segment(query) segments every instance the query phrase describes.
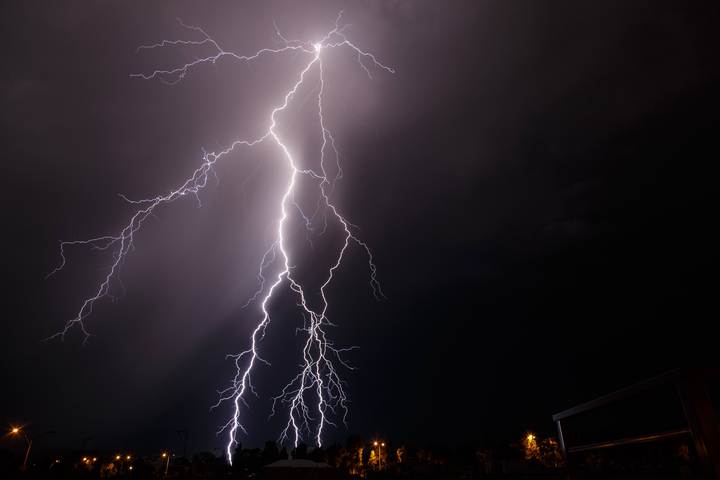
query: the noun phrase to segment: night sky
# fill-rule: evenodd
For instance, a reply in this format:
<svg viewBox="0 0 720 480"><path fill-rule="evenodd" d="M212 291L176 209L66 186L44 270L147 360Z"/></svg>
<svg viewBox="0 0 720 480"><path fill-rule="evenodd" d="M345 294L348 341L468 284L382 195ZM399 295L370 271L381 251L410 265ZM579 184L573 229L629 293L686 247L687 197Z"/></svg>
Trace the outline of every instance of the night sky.
<svg viewBox="0 0 720 480"><path fill-rule="evenodd" d="M351 254L332 290L336 343L361 347L348 357L359 370L343 373L352 402L349 428L329 432L330 441L355 433L420 444L450 445L510 441L529 428L552 434L552 413L681 364L697 362L718 352L710 326L718 319L715 221L718 81L716 28L720 6L670 1L539 2L366 0L351 2L240 1L92 2L6 2L0 7L2 168L2 328L0 332L0 421L25 423L48 446L140 449L180 448L179 430L187 430L189 451L212 450L224 444L214 431L227 420L228 408L207 412L234 371L223 355L245 349L258 309L240 307L254 289L257 263L271 238L277 202L287 172L272 147L242 150L225 159L201 197L202 208L191 198L160 209L136 239L136 249L124 264L117 302L102 300L86 323L94 336L84 345L78 331L61 341L42 342L72 317L108 266L108 256L80 249L70 251L68 269L45 281L58 261L58 240L82 239L117 231L133 211L117 194L140 198L168 191L198 166L203 148L214 149L259 130L267 112L299 63L289 56L246 65L230 62L199 68L176 86L128 77L185 58L182 50L135 53L136 46L185 35L175 18L203 27L229 49L248 53L273 43L273 19L290 38L314 38L330 28L339 10L344 9L348 37L394 67L397 73L375 72L370 80L347 54L329 60L329 113L346 172L336 199L373 250L387 300L377 302L370 293L362 254ZM292 331L300 321L287 293L273 305L274 319L262 348L273 367L260 367L254 378L261 398L253 400L243 445L254 446L277 437L280 418L268 421L269 400L294 370L299 342ZM299 120L294 131L299 145L312 132Z"/></svg>

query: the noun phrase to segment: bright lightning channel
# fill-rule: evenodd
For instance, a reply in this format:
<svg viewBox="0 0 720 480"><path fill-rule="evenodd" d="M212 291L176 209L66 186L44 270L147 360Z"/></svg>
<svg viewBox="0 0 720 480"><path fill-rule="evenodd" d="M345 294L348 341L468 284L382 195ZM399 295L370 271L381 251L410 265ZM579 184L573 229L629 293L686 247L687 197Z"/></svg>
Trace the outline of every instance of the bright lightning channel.
<svg viewBox="0 0 720 480"><path fill-rule="evenodd" d="M349 399L337 370L337 364L352 369L343 359L342 354L357 347L337 348L328 338L325 328L332 325L327 316L329 305L327 290L348 249L354 244L367 255L370 285L375 296L379 299L383 294L376 277L376 269L370 247L354 233L355 228L340 212L331 199L332 190L342 175L340 156L323 114L325 83L322 54L326 49L345 48L354 54L360 67L370 77L369 66L394 74L394 69L383 64L371 53L363 50L348 39L344 32L347 25L340 24L342 13L337 18L334 26L320 41L308 42L287 39L276 27L275 32L283 45L278 48L263 48L250 55L241 55L224 49L201 28L179 22L182 27L199 35L199 40L167 40L139 47L137 51L170 47L210 47L212 54L172 68L131 75L146 80L157 80L170 84L177 84L192 70L204 64L213 64L224 58L250 62L263 56L291 53L307 55L308 59L291 86L269 114L267 128L261 135L251 139L238 139L222 150L204 153L199 167L180 185L166 194L139 200L123 199L138 208L118 234L82 240L60 242L60 264L50 275L62 270L66 263L66 248L74 246L88 246L94 249L113 252L111 266L92 294L83 301L75 317L67 321L62 329L50 338L63 338L72 328L80 328L86 341L90 335L84 322L99 300L110 295L110 288L118 278L120 266L134 246L135 235L158 207L192 194L200 201L198 194L205 186L216 163L239 147L252 147L264 142L272 142L278 147L287 163L289 179L279 203L276 237L261 259L258 273L259 287L246 305L258 300L262 318L251 333L249 349L229 356L234 361L236 372L229 386L219 392L219 398L213 409L228 401L232 404L232 416L217 434L227 433L226 455L229 463L239 430L247 433L241 421L241 415L248 392L255 393L251 380L251 374L256 363L270 364L260 356L259 345L271 320L268 305L279 288L286 283L298 298L297 304L304 319L302 331L307 336L303 345L300 370L272 401L272 416L279 405L287 405L288 419L280 434L280 442L291 440L295 448L306 434L320 447L324 427L336 425L332 418L339 414L346 424ZM319 305L313 307L308 300L305 288L293 274L294 261L289 253L285 228L291 212L299 211L310 236L313 221L322 212L324 220L323 234L327 227L328 213L343 231L343 241L319 288ZM300 167L277 131L279 113L284 112L313 69L317 69L318 86L317 107L321 138L319 170ZM310 217L292 200L299 177L307 177L317 185L319 197L318 207ZM326 167L326 153L329 149L335 159L335 176L330 175ZM268 280L267 271L276 263L280 263L278 272Z"/></svg>

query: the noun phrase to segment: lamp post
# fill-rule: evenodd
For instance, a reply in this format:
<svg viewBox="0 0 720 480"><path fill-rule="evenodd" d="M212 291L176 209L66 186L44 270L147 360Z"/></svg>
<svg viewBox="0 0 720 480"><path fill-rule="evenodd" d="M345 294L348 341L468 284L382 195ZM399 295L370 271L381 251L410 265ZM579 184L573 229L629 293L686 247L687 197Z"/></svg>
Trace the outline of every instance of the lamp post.
<svg viewBox="0 0 720 480"><path fill-rule="evenodd" d="M168 474L169 464L170 459L171 455L167 452L163 452L161 456L162 456L162 458L166 460L165 471L164 470L164 475L166 478Z"/></svg>
<svg viewBox="0 0 720 480"><path fill-rule="evenodd" d="M24 472L27 468L27 464L29 456L30 451L32 446L32 440L27 434L21 427L12 427L10 431L10 435L16 435L22 434L25 439L27 443L27 447L24 458L22 469Z"/></svg>
<svg viewBox="0 0 720 480"><path fill-rule="evenodd" d="M377 451L377 458L376 462L378 471L380 468L380 458L378 446L378 442L374 440L373 445L375 448L374 447L373 451Z"/></svg>
<svg viewBox="0 0 720 480"><path fill-rule="evenodd" d="M114 458L115 458L115 460L120 462L120 472L123 472L125 469L125 460L129 461L131 460L131 456L130 455L124 456L121 454L117 454Z"/></svg>
<svg viewBox="0 0 720 480"><path fill-rule="evenodd" d="M383 442L374 441L373 444L377 449L377 464L378 470L382 470L382 448L385 447L385 443Z"/></svg>

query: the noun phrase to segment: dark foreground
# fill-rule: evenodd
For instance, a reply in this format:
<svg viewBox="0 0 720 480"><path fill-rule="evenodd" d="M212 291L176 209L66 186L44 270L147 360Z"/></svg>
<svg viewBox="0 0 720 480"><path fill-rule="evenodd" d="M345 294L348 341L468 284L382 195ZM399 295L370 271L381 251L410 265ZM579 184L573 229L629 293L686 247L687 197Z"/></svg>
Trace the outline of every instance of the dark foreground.
<svg viewBox="0 0 720 480"><path fill-rule="evenodd" d="M236 453L231 467L225 459L206 452L187 458L166 452L150 455L142 455L131 452L36 452L23 471L22 466L24 452L10 449L0 450L0 479L99 479L109 478L126 479L257 479L261 480L306 479L332 480L349 479L421 479L433 480L456 479L623 479L677 478L684 479L701 478L692 447L681 441L581 455L571 459L570 470L553 438L540 439L529 432L518 442L505 446L489 448L468 447L463 449L417 448L376 441L367 442L352 436L344 446L335 445L325 449L309 449L303 446L290 452L278 448L274 442L267 442L263 449L242 449Z"/></svg>

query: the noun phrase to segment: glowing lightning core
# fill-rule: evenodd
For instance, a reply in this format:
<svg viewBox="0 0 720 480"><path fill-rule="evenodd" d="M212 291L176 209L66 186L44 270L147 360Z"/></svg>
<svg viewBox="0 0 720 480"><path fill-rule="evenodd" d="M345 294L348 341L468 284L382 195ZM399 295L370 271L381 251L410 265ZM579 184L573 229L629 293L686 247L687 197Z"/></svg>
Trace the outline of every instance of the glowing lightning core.
<svg viewBox="0 0 720 480"><path fill-rule="evenodd" d="M331 200L332 189L342 173L335 141L323 118L323 98L325 86L322 52L327 49L345 47L356 55L358 63L370 77L369 65L394 74L393 69L381 63L374 55L359 48L347 38L339 15L333 28L318 42L307 42L286 39L276 27L276 33L283 45L279 48L264 48L251 55L241 55L225 50L201 28L179 23L183 27L200 35L201 40L164 40L158 43L139 47L137 51L174 46L208 46L213 49L213 54L173 68L130 76L148 80L155 79L172 84L181 81L193 68L226 58L250 62L262 56L290 52L308 55L308 59L289 90L269 114L268 126L262 135L250 140L236 140L223 150L204 153L200 166L179 186L166 194L140 200L124 199L138 208L118 234L77 241L60 242L61 263L50 275L62 269L66 262L66 247L80 245L112 251L113 263L92 295L85 299L75 317L66 322L63 329L53 336L63 338L72 327L79 327L87 340L89 334L84 323L98 300L107 296L124 259L134 247L134 236L157 207L173 202L189 194L197 195L204 188L216 162L240 146L251 147L269 140L280 148L289 168L289 180L279 204L276 238L261 259L258 275L260 286L247 304L259 299L262 318L251 334L249 349L229 356L235 361L236 373L229 386L220 392L214 408L227 401L232 402L233 412L231 418L217 433L226 431L228 438L226 453L230 464L238 430L245 431L240 418L247 391L255 392L250 379L256 362L269 363L260 356L258 347L271 320L268 304L279 287L286 282L298 298L298 305L305 321L302 331L307 336L303 345L300 370L273 400L272 411L275 415L277 404L285 404L288 409L288 420L280 434L280 442L291 439L295 447L305 434L312 436L318 446L322 445L323 427L335 424L331 418L340 410L345 423L348 411L348 398L336 368L336 363L352 369L342 358L342 353L354 348L336 348L328 338L325 328L332 325L327 316L328 306L327 290L350 245L359 246L367 256L371 289L377 298L383 295L376 277L376 269L370 249L354 232L354 227L338 210ZM293 276L293 264L287 246L285 227L292 207L296 207L310 232L312 222L321 211L324 216L324 232L328 225L327 214L337 222L343 233L343 241L319 288L319 305L311 305L303 285ZM320 149L319 171L299 166L276 130L278 114L286 110L310 71L316 68L318 72L319 83L317 106L322 142ZM317 185L320 200L314 214L308 217L292 199L299 176L307 177ZM325 153L329 148L335 157L336 175L328 175ZM266 272L276 262L280 263L279 270L266 290Z"/></svg>

